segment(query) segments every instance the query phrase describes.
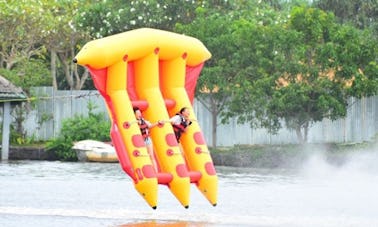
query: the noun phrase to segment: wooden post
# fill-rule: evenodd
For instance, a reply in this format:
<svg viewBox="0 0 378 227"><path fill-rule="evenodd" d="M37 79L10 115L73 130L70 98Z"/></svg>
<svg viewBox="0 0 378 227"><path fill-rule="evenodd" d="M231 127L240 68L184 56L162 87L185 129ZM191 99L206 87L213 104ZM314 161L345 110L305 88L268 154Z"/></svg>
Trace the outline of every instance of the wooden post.
<svg viewBox="0 0 378 227"><path fill-rule="evenodd" d="M1 160L8 160L9 154L9 142L10 128L10 124L11 120L10 113L11 106L10 102L5 102L3 105L3 122L2 139L1 156Z"/></svg>

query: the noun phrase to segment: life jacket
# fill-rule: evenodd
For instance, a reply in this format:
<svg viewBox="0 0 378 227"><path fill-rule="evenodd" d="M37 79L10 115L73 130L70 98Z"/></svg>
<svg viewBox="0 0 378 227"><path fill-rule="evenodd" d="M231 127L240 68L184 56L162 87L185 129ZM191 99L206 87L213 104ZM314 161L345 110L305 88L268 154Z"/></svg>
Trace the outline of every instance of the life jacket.
<svg viewBox="0 0 378 227"><path fill-rule="evenodd" d="M139 121L138 119L138 124L141 131L141 133L144 139L147 139L149 135L149 128L146 122L142 117Z"/></svg>
<svg viewBox="0 0 378 227"><path fill-rule="evenodd" d="M188 124L184 117L182 115L178 114L175 114L180 116L180 124L176 125L175 123L173 126L174 132L177 140L178 142L182 134L185 130L185 129L190 123Z"/></svg>

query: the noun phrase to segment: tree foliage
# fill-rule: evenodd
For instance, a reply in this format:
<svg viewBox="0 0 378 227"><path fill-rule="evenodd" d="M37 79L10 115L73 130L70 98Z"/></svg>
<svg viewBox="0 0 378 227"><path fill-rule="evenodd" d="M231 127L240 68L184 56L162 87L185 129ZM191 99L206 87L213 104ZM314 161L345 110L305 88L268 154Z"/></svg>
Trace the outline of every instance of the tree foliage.
<svg viewBox="0 0 378 227"><path fill-rule="evenodd" d="M289 20L272 30L273 26L266 28L261 28L251 34L261 34L264 39L260 39L261 43L254 43L250 46L242 44L252 53L263 53L256 59L260 61L250 61L254 72L248 77L242 76L240 82L241 86L237 89L229 112L230 116L237 116L240 122L246 122L255 123L259 126L267 127L272 133L282 127L280 120L284 120L286 127L295 130L301 143L306 141L309 127L312 123L328 118L334 120L345 116L349 97L361 97L377 94L378 89L376 77L377 73L371 65L376 65L376 42L367 41L367 37L371 37L371 33L362 31L350 26L337 24L332 15L316 8L302 6L293 8ZM253 40L251 36L246 42ZM372 71L364 69L372 67ZM243 105L243 110L237 107Z"/></svg>
<svg viewBox="0 0 378 227"><path fill-rule="evenodd" d="M233 51L235 50L235 46L233 42L233 20L231 14L223 13L218 10L211 10L200 7L196 9L196 18L191 24L176 24L176 31L182 33L196 37L202 41L212 54L212 58L206 62L206 67L204 67L201 75L198 80L196 88L196 96L212 114L213 136L212 146L216 147L216 139L217 117L226 107L232 89L233 79L236 75L236 71L233 67L232 62Z"/></svg>
<svg viewBox="0 0 378 227"><path fill-rule="evenodd" d="M0 12L0 25L1 29L0 36L1 41L0 45L0 68L11 69L16 63L27 60L35 56L42 56L45 50L44 46L40 45L39 39L40 40L44 38L41 28L45 22L42 17L39 16L41 8L37 6L35 0L29 4L23 1L16 1L9 5L8 1L1 1L0 4L1 11Z"/></svg>
<svg viewBox="0 0 378 227"><path fill-rule="evenodd" d="M84 31L79 30L75 27L75 23L74 19L80 8L85 7L90 4L91 1L87 0L73 0L69 1L48 1L44 2L42 8L50 9L44 13L45 21L48 21L45 30L45 38L43 42L44 45L50 53L50 66L53 84L52 84L55 89L61 88L62 89L79 90L85 87L85 83L88 81L89 75L88 71L80 67L78 68L72 61L76 54L77 49L89 39L89 35Z"/></svg>
<svg viewBox="0 0 378 227"><path fill-rule="evenodd" d="M80 11L75 18L78 28L89 33L94 38L99 38L126 31L142 27L149 27L172 31L176 22L190 23L195 17L194 11L197 6L204 5L206 1L178 1L150 0L146 1L138 0L127 1L121 0L110 0L91 4L86 7L82 7Z"/></svg>
<svg viewBox="0 0 378 227"><path fill-rule="evenodd" d="M264 127L273 133L285 126L296 131L300 142L306 142L308 128L314 123L326 118L334 120L345 116L349 97L360 98L378 94L378 44L377 1L372 0L344 1L314 0L311 8L310 1L300 0L285 1L277 0L262 1L256 0L199 0L195 1L139 0L126 1L122 0L93 1L89 0L53 1L43 0L22 1L0 1L0 24L0 72L17 85L26 89L30 86L52 84L55 88L74 89L90 88L93 86L86 70L82 67L77 67L71 60L86 41L142 27L152 27L190 35L202 41L212 54L212 58L207 61L197 84L197 98L202 101L212 114L213 120L213 138L216 139L216 127L219 122L225 123L232 117L236 117L239 123L249 122L253 127ZM214 139L213 146L217 145ZM50 67L49 77L47 71Z"/></svg>
<svg viewBox="0 0 378 227"><path fill-rule="evenodd" d="M18 87L22 87L24 92L28 95L31 95L30 88L37 85L42 86L47 86L51 84L51 78L46 76L50 74L46 62L40 59L33 58L27 61L22 61L14 65L11 70L5 69L0 69L0 75L2 75Z"/></svg>
<svg viewBox="0 0 378 227"><path fill-rule="evenodd" d="M339 22L343 24L347 23L351 23L357 27L357 28L362 29L371 28L378 32L378 1L374 0L315 0L314 3L315 6L325 11L333 12L336 17L337 17Z"/></svg>

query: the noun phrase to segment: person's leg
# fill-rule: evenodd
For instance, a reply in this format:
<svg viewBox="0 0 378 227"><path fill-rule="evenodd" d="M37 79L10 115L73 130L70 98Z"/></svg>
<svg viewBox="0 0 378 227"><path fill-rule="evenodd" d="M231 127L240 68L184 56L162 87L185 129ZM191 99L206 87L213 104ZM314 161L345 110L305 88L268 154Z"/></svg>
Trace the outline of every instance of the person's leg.
<svg viewBox="0 0 378 227"><path fill-rule="evenodd" d="M150 139L149 138L145 141L146 143L146 147L151 160L154 168L157 173L158 171L158 167L154 154L152 143Z"/></svg>

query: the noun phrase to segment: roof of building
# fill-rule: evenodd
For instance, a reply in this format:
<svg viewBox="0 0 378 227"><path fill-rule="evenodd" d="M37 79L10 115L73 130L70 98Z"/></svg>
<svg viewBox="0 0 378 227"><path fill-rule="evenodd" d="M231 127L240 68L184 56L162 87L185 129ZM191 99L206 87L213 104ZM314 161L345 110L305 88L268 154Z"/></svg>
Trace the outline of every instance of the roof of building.
<svg viewBox="0 0 378 227"><path fill-rule="evenodd" d="M22 88L17 87L9 81L3 77L1 75L0 77L0 100L19 101L25 101L21 99L26 99L27 97Z"/></svg>

